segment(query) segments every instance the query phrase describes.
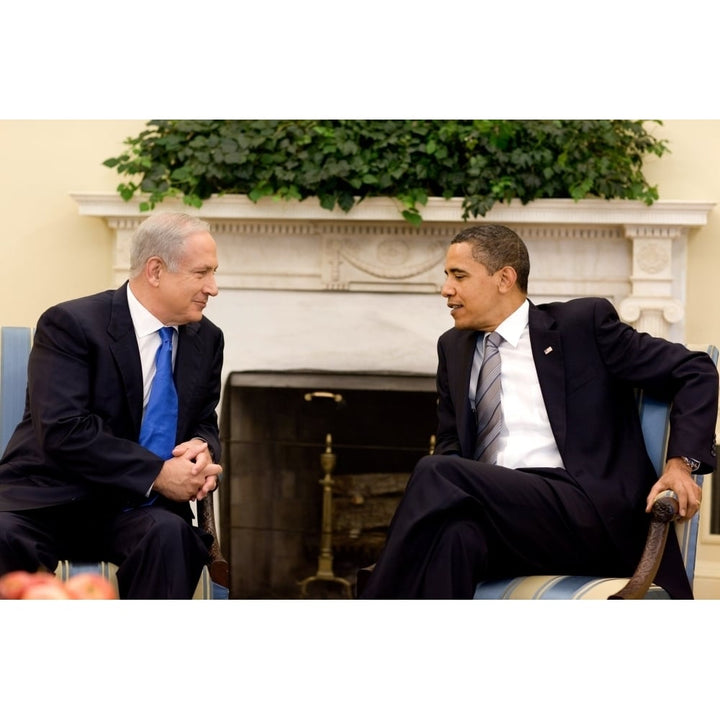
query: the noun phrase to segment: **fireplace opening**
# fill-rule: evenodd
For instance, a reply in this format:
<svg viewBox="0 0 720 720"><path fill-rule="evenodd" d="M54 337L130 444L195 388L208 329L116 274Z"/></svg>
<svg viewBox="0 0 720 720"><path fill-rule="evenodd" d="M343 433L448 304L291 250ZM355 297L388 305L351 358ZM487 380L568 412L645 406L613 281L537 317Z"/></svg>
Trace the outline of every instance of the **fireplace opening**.
<svg viewBox="0 0 720 720"><path fill-rule="evenodd" d="M301 582L318 574L319 565L327 569L327 558L320 560L323 549L323 497L328 449L332 456L332 574L354 584L356 569L373 562L384 541L385 531L413 467L422 456L432 451L436 421L435 379L433 375L300 370L296 371L247 371L230 373L225 385L221 426L224 448L224 475L220 503L220 526L223 548L230 564L231 598L297 598L303 596ZM305 585L305 597L344 597L340 583L320 581Z"/></svg>

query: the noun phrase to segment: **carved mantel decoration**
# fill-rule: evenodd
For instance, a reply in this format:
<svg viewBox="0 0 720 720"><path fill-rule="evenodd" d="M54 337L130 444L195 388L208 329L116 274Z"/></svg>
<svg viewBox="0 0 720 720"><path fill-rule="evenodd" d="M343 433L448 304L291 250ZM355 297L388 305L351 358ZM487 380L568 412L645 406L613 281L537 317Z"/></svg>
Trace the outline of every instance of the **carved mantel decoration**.
<svg viewBox="0 0 720 720"><path fill-rule="evenodd" d="M623 319L646 332L684 342L685 283L687 244L692 229L705 225L713 203L661 201L649 206L637 201L573 200L540 200L524 205L518 202L494 207L486 217L462 221L461 200L432 198L422 210L424 222L418 228L405 223L395 200L370 197L348 212L323 210L315 201L290 202L265 199L255 204L244 196L222 196L208 201L197 211L177 201L166 201L155 210L185 210L210 221L218 245L220 294L207 309L228 334L228 322L238 324L237 339L244 346L227 370L263 367L315 367L435 372L434 346L437 335L452 324L439 291L444 280L443 261L449 239L464 226L486 222L506 224L516 230L529 246L532 266L529 293L535 302L599 294L613 301ZM112 193L75 193L80 214L102 218L114 232L114 279L118 285L127 277L131 233L146 214L140 213L136 202L127 203ZM278 351L277 336L292 346L285 359Z"/></svg>

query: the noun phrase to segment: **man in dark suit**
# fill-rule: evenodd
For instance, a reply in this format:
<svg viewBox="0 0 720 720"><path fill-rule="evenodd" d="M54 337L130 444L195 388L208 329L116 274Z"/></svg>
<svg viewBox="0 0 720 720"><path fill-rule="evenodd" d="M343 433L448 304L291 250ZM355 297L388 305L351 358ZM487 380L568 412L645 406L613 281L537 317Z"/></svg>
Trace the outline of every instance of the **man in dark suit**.
<svg viewBox="0 0 720 720"><path fill-rule="evenodd" d="M106 560L117 563L120 595L126 598L191 598L207 558L208 537L192 525L191 500L202 499L216 488L221 468L217 414L224 342L222 332L202 315L209 298L216 295L217 253L207 222L181 213L161 213L144 220L132 239L130 280L118 289L62 303L45 311L38 321L28 367L28 388L25 412L0 462L0 575L15 569L53 571L59 559ZM140 441L144 413L151 395L161 328L170 328L177 412L172 412L167 451L149 450Z"/></svg>
<svg viewBox="0 0 720 720"><path fill-rule="evenodd" d="M436 453L418 462L390 526L387 542L361 596L365 598L471 598L479 579L538 574L629 576L639 559L648 528L648 512L657 493L669 488L678 493L680 514L686 521L698 511L702 494L690 471L710 472L715 466L715 427L718 397L718 374L709 356L637 331L620 321L610 302L596 297L534 306L526 297L530 262L525 244L513 231L500 225L468 227L454 238L447 253L443 290L456 326L438 339L438 424ZM667 462L659 480L645 451L633 391L634 386L673 403ZM675 598L692 597L674 532L670 535L656 581ZM481 398L475 394L485 357L499 356L500 366L482 384ZM497 401L487 405L496 388Z"/></svg>

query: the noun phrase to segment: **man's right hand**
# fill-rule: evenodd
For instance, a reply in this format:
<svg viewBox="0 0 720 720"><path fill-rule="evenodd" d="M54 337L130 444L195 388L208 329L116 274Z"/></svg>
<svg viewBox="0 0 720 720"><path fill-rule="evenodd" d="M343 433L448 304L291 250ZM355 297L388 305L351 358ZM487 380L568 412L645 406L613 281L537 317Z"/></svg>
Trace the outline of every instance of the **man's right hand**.
<svg viewBox="0 0 720 720"><path fill-rule="evenodd" d="M199 452L197 447L188 446L183 453L166 460L160 473L155 480L152 489L156 492L172 500L180 502L200 499L207 494L207 486L215 484L209 480L216 478L222 471L222 467L218 464L211 462L195 462Z"/></svg>

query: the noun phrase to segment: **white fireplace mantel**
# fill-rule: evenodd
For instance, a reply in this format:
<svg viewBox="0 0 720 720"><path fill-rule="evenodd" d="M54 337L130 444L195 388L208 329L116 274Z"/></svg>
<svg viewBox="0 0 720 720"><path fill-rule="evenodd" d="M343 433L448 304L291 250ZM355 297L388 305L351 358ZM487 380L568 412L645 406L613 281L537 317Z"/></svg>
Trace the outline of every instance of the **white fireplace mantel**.
<svg viewBox="0 0 720 720"><path fill-rule="evenodd" d="M174 200L162 202L155 210L182 210L209 220L218 246L220 294L208 305L208 316L224 328L228 349L226 370L300 368L378 371L435 372L435 338L452 324L444 301L438 295L442 282L445 251L452 236L466 225L487 222L505 224L516 230L529 246L532 267L528 292L534 303L590 295L602 295L613 302L624 319L643 331L683 342L687 244L691 229L705 225L714 202L659 201L649 206L636 201L574 200L538 200L526 205L516 202L495 206L485 217L462 220L462 200L433 198L421 210L424 222L417 228L402 220L400 204L388 198L367 198L348 212L323 210L316 200L251 202L246 196L213 197L197 210ZM113 193L72 193L81 215L102 218L114 232L114 280L118 285L127 278L131 233L148 213L140 213L137 202L126 202Z"/></svg>
<svg viewBox="0 0 720 720"><path fill-rule="evenodd" d="M467 222L488 222L509 224L529 223L565 225L572 224L593 225L624 224L677 225L689 227L703 226L706 222L708 213L716 204L712 202L658 201L651 205L638 201L590 199L577 201L566 199L543 199L523 205L520 201L497 205L483 218L471 219ZM322 208L317 200L312 198L301 201L286 201L264 198L255 203L243 195L224 195L207 200L200 209L190 208L179 200L167 199L154 210L179 209L212 220L294 220L404 222L400 214L402 210L401 203L389 198L368 198L356 205L347 213L339 209L329 211ZM80 207L80 214L108 218L140 218L150 213L140 213L137 202L125 202L116 193L94 192L76 192L70 194ZM427 205L419 207L425 222L462 223L462 202L460 198L429 198Z"/></svg>

